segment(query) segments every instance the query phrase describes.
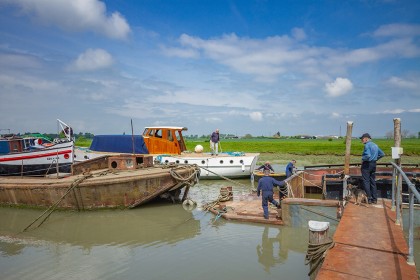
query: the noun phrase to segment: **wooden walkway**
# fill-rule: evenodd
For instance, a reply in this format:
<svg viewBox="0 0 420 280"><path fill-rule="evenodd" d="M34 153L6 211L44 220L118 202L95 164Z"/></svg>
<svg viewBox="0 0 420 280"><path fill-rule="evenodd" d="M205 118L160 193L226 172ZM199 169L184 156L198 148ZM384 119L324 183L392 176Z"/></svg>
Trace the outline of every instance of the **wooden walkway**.
<svg viewBox="0 0 420 280"><path fill-rule="evenodd" d="M269 205L269 219L264 219L263 215L263 211L261 203L261 197L256 197L258 196L254 193L241 198L240 200L236 199L229 201L222 202L219 204L217 209L209 209L213 214L218 215L223 218L227 220L233 220L243 222L260 223L278 225L283 225L283 221L279 217L281 214L281 210ZM278 198L275 199L278 201Z"/></svg>
<svg viewBox="0 0 420 280"><path fill-rule="evenodd" d="M328 251L324 262L316 278L317 280L330 279L420 279L416 271L416 267L407 264L408 246L401 227L395 224L396 216L396 212L390 210L390 201L380 199L376 205L363 206L358 206L351 203L347 204L342 218L335 233L334 237L335 247Z"/></svg>

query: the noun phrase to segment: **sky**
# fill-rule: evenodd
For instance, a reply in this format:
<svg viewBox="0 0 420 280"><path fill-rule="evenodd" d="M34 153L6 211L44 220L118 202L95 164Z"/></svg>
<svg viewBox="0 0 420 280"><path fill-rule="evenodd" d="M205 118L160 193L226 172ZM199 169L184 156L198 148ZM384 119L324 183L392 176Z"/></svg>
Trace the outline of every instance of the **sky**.
<svg viewBox="0 0 420 280"><path fill-rule="evenodd" d="M0 133L11 132L18 133L30 132L57 133L56 118L73 127L75 133L112 134L131 133L131 119L135 134L141 134L145 126L182 126L188 128L187 135L208 135L217 128L224 134L270 136L278 132L282 135L345 135L347 122L353 122L353 137L368 131L373 137L382 137L394 130L393 118L401 118L401 129L416 136L420 130L420 0L341 0L308 1L290 0L131 0L110 1L88 0L0 0Z"/></svg>

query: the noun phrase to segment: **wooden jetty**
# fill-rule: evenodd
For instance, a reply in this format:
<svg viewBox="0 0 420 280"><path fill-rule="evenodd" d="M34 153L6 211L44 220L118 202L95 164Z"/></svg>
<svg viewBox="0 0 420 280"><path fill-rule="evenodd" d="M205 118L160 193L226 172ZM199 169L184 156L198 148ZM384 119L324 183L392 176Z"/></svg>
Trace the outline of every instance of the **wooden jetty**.
<svg viewBox="0 0 420 280"><path fill-rule="evenodd" d="M322 266L316 278L317 280L332 279L419 279L415 266L407 264L408 247L404 236L402 227L395 224L396 217L396 213L391 210L391 205L390 200L380 199L376 205L369 205L368 207L355 205L352 203L347 204L342 218L334 235L335 246L329 250Z"/></svg>

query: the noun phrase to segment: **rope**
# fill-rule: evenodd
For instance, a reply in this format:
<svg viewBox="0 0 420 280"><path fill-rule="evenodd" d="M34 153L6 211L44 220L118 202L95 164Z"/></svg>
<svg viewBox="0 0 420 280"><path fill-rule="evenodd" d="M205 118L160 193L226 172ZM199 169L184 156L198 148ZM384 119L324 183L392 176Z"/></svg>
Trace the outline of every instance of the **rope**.
<svg viewBox="0 0 420 280"><path fill-rule="evenodd" d="M40 227L48 218L55 210L56 208L61 202L72 190L83 182L83 181L92 176L92 174L88 174L74 180L70 186L60 199L57 201L52 205L37 218L23 230L23 232L27 230L29 228L42 217L46 215L42 221L40 222L36 228Z"/></svg>
<svg viewBox="0 0 420 280"><path fill-rule="evenodd" d="M209 211L210 209L214 209L216 205L217 205L221 202L227 201L231 199L231 196L229 191L225 192L223 191L222 190L217 199L211 202L204 204L203 207L204 210Z"/></svg>
<svg viewBox="0 0 420 280"><path fill-rule="evenodd" d="M328 215L322 212L320 212L313 210L307 208L303 206L300 207L305 210L319 215L330 219L338 222L341 221L336 218Z"/></svg>
<svg viewBox="0 0 420 280"><path fill-rule="evenodd" d="M176 168L171 168L170 173L173 178L179 182L183 182L191 184L196 181L197 181L199 172L199 170L198 166L194 164L195 165L181 165L174 167ZM186 169L190 169L191 166L193 166L194 170L188 177L183 177L176 171L179 170Z"/></svg>
<svg viewBox="0 0 420 280"><path fill-rule="evenodd" d="M335 244L333 240L331 238L327 238L329 239L325 242L318 244L316 244L308 243L308 250L305 259L305 265L312 264L312 267L309 272L308 275L309 276L315 271L318 269L318 268L322 263L329 249L333 248Z"/></svg>
<svg viewBox="0 0 420 280"><path fill-rule="evenodd" d="M211 173L215 174L215 175L220 177L221 178L236 184L242 186L247 187L247 185L237 182L224 176L214 172L204 167L199 166L199 168L203 169Z"/></svg>

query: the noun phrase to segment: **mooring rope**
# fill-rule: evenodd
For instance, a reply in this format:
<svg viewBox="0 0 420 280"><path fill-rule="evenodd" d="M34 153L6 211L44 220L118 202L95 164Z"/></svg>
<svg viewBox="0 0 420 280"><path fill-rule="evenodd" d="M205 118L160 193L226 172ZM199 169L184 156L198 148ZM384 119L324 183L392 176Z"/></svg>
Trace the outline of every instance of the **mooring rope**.
<svg viewBox="0 0 420 280"><path fill-rule="evenodd" d="M56 208L61 202L73 189L79 185L85 180L90 177L94 175L90 174L87 174L74 180L70 186L67 190L58 201L57 201L52 205L37 218L23 230L23 232L27 230L29 228L42 217L46 215L42 221L40 222L36 228L40 227L48 218L55 210Z"/></svg>
<svg viewBox="0 0 420 280"><path fill-rule="evenodd" d="M334 217L328 215L322 212L320 212L313 210L307 208L303 206L300 207L305 210L316 214L330 219L335 221L339 222L340 220Z"/></svg>
<svg viewBox="0 0 420 280"><path fill-rule="evenodd" d="M306 259L305 264L305 265L312 264L312 267L309 272L308 275L309 276L321 265L329 249L333 248L335 244L333 240L330 238L325 242L317 244L309 243L308 244L308 250L305 259Z"/></svg>
<svg viewBox="0 0 420 280"><path fill-rule="evenodd" d="M199 169L197 165L195 164L193 165L180 165L170 169L170 173L173 178L179 182L183 182L187 183L192 184L193 182L198 180ZM186 177L185 178L180 175L177 170L188 169L192 166L194 170L194 171Z"/></svg>
<svg viewBox="0 0 420 280"><path fill-rule="evenodd" d="M248 187L247 185L237 182L224 176L210 170L204 167L198 166L198 167L207 171L214 174L219 177L226 180L241 186Z"/></svg>

